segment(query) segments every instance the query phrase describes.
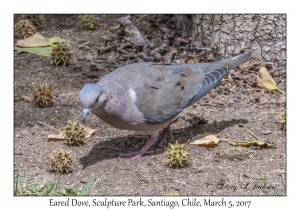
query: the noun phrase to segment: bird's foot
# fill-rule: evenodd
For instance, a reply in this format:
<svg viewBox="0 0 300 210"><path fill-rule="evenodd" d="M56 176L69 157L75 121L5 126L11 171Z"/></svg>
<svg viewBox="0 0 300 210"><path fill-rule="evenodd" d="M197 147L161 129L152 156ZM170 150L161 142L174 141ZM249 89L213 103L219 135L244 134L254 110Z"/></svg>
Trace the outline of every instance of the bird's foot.
<svg viewBox="0 0 300 210"><path fill-rule="evenodd" d="M118 156L123 157L131 157L132 159L136 159L142 156L143 155L148 154L152 154L155 152L153 151L148 151L148 150L158 139L158 137L151 137L146 143L140 151L130 151L126 153L122 153Z"/></svg>
<svg viewBox="0 0 300 210"><path fill-rule="evenodd" d="M174 138L172 134L170 126L174 123L178 122L178 118L177 117L174 121L170 122L170 123L167 127L163 129L163 132L160 139L159 140L159 145L157 146L161 147L162 147L162 146L167 144L167 139L168 137L171 138L172 141L174 141Z"/></svg>

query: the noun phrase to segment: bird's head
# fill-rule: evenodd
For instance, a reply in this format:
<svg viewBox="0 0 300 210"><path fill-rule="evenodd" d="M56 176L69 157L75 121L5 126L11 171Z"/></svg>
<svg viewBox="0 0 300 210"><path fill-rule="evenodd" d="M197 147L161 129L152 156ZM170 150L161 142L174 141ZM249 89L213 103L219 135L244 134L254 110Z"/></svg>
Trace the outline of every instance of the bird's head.
<svg viewBox="0 0 300 210"><path fill-rule="evenodd" d="M79 94L79 99L83 108L82 117L82 122L84 123L90 111L97 108L103 104L106 100L106 96L103 92L102 87L98 85L94 83L95 84L88 84L83 87Z"/></svg>

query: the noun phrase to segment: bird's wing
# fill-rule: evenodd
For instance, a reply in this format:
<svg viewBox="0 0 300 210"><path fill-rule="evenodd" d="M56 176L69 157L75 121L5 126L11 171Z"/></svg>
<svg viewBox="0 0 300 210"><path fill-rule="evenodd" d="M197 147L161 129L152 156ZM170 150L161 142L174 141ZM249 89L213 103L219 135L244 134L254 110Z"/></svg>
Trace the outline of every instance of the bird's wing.
<svg viewBox="0 0 300 210"><path fill-rule="evenodd" d="M145 118L148 123L159 123L174 118L185 108L191 105L199 100L203 97L221 81L228 69L227 67L218 68L207 73L202 70L201 65L180 65L164 66L154 65L153 68L168 72L164 77L155 79L149 87L145 86L137 89L135 89L138 99L136 104L139 110L143 113Z"/></svg>

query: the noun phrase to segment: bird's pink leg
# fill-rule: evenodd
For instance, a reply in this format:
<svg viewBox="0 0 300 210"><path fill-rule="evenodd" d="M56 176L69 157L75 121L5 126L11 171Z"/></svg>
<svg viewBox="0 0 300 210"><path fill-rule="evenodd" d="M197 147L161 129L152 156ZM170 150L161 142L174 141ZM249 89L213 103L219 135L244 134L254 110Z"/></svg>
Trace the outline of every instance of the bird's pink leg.
<svg viewBox="0 0 300 210"><path fill-rule="evenodd" d="M178 117L177 119L171 122L170 123L167 127L163 129L163 132L160 138L158 137L151 137L146 143L140 151L130 151L126 153L122 153L118 156L123 157L132 157L132 159L135 159L141 157L142 155L149 154L153 154L153 151L148 151L149 148L158 140L160 141L159 146L160 146L164 145L167 141L167 137L171 138L173 142L174 140L170 127L172 124L178 122Z"/></svg>
<svg viewBox="0 0 300 210"><path fill-rule="evenodd" d="M140 157L145 154L150 154L148 153L152 154L154 152L152 151L148 151L148 150L158 139L158 137L151 137L146 143L140 151L135 151L131 152L123 153L120 154L120 157L132 157L132 159L135 159Z"/></svg>
<svg viewBox="0 0 300 210"><path fill-rule="evenodd" d="M177 119L171 122L170 123L167 127L163 129L163 132L161 138L159 139L160 143L159 141L159 146L165 145L167 142L167 137L171 138L173 142L174 140L174 138L172 134L170 126L174 123L178 122L178 117Z"/></svg>

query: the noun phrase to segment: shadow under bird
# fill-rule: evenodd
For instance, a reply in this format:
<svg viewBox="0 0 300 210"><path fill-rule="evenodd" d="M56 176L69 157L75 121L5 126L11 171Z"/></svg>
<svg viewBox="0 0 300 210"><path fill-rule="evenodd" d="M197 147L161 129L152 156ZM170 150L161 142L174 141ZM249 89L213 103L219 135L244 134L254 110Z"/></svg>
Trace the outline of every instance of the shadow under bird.
<svg viewBox="0 0 300 210"><path fill-rule="evenodd" d="M82 121L85 122L87 115L91 112L110 125L116 128L124 130L132 130L138 133L151 136L140 151L130 151L119 155L125 157L131 157L135 159L147 153L148 149L156 142L159 141L159 145L163 145L166 141L167 137L173 138L170 128L171 124L177 122L177 115L187 107L197 102L207 94L217 85L230 69L240 65L250 59L252 53L246 53L220 61L209 63L181 64L169 64L145 62L143 63L137 63L120 67L103 77L99 82L85 85L80 92L79 97L81 103L83 107L83 116ZM163 129L162 135L159 137L159 130Z"/></svg>

